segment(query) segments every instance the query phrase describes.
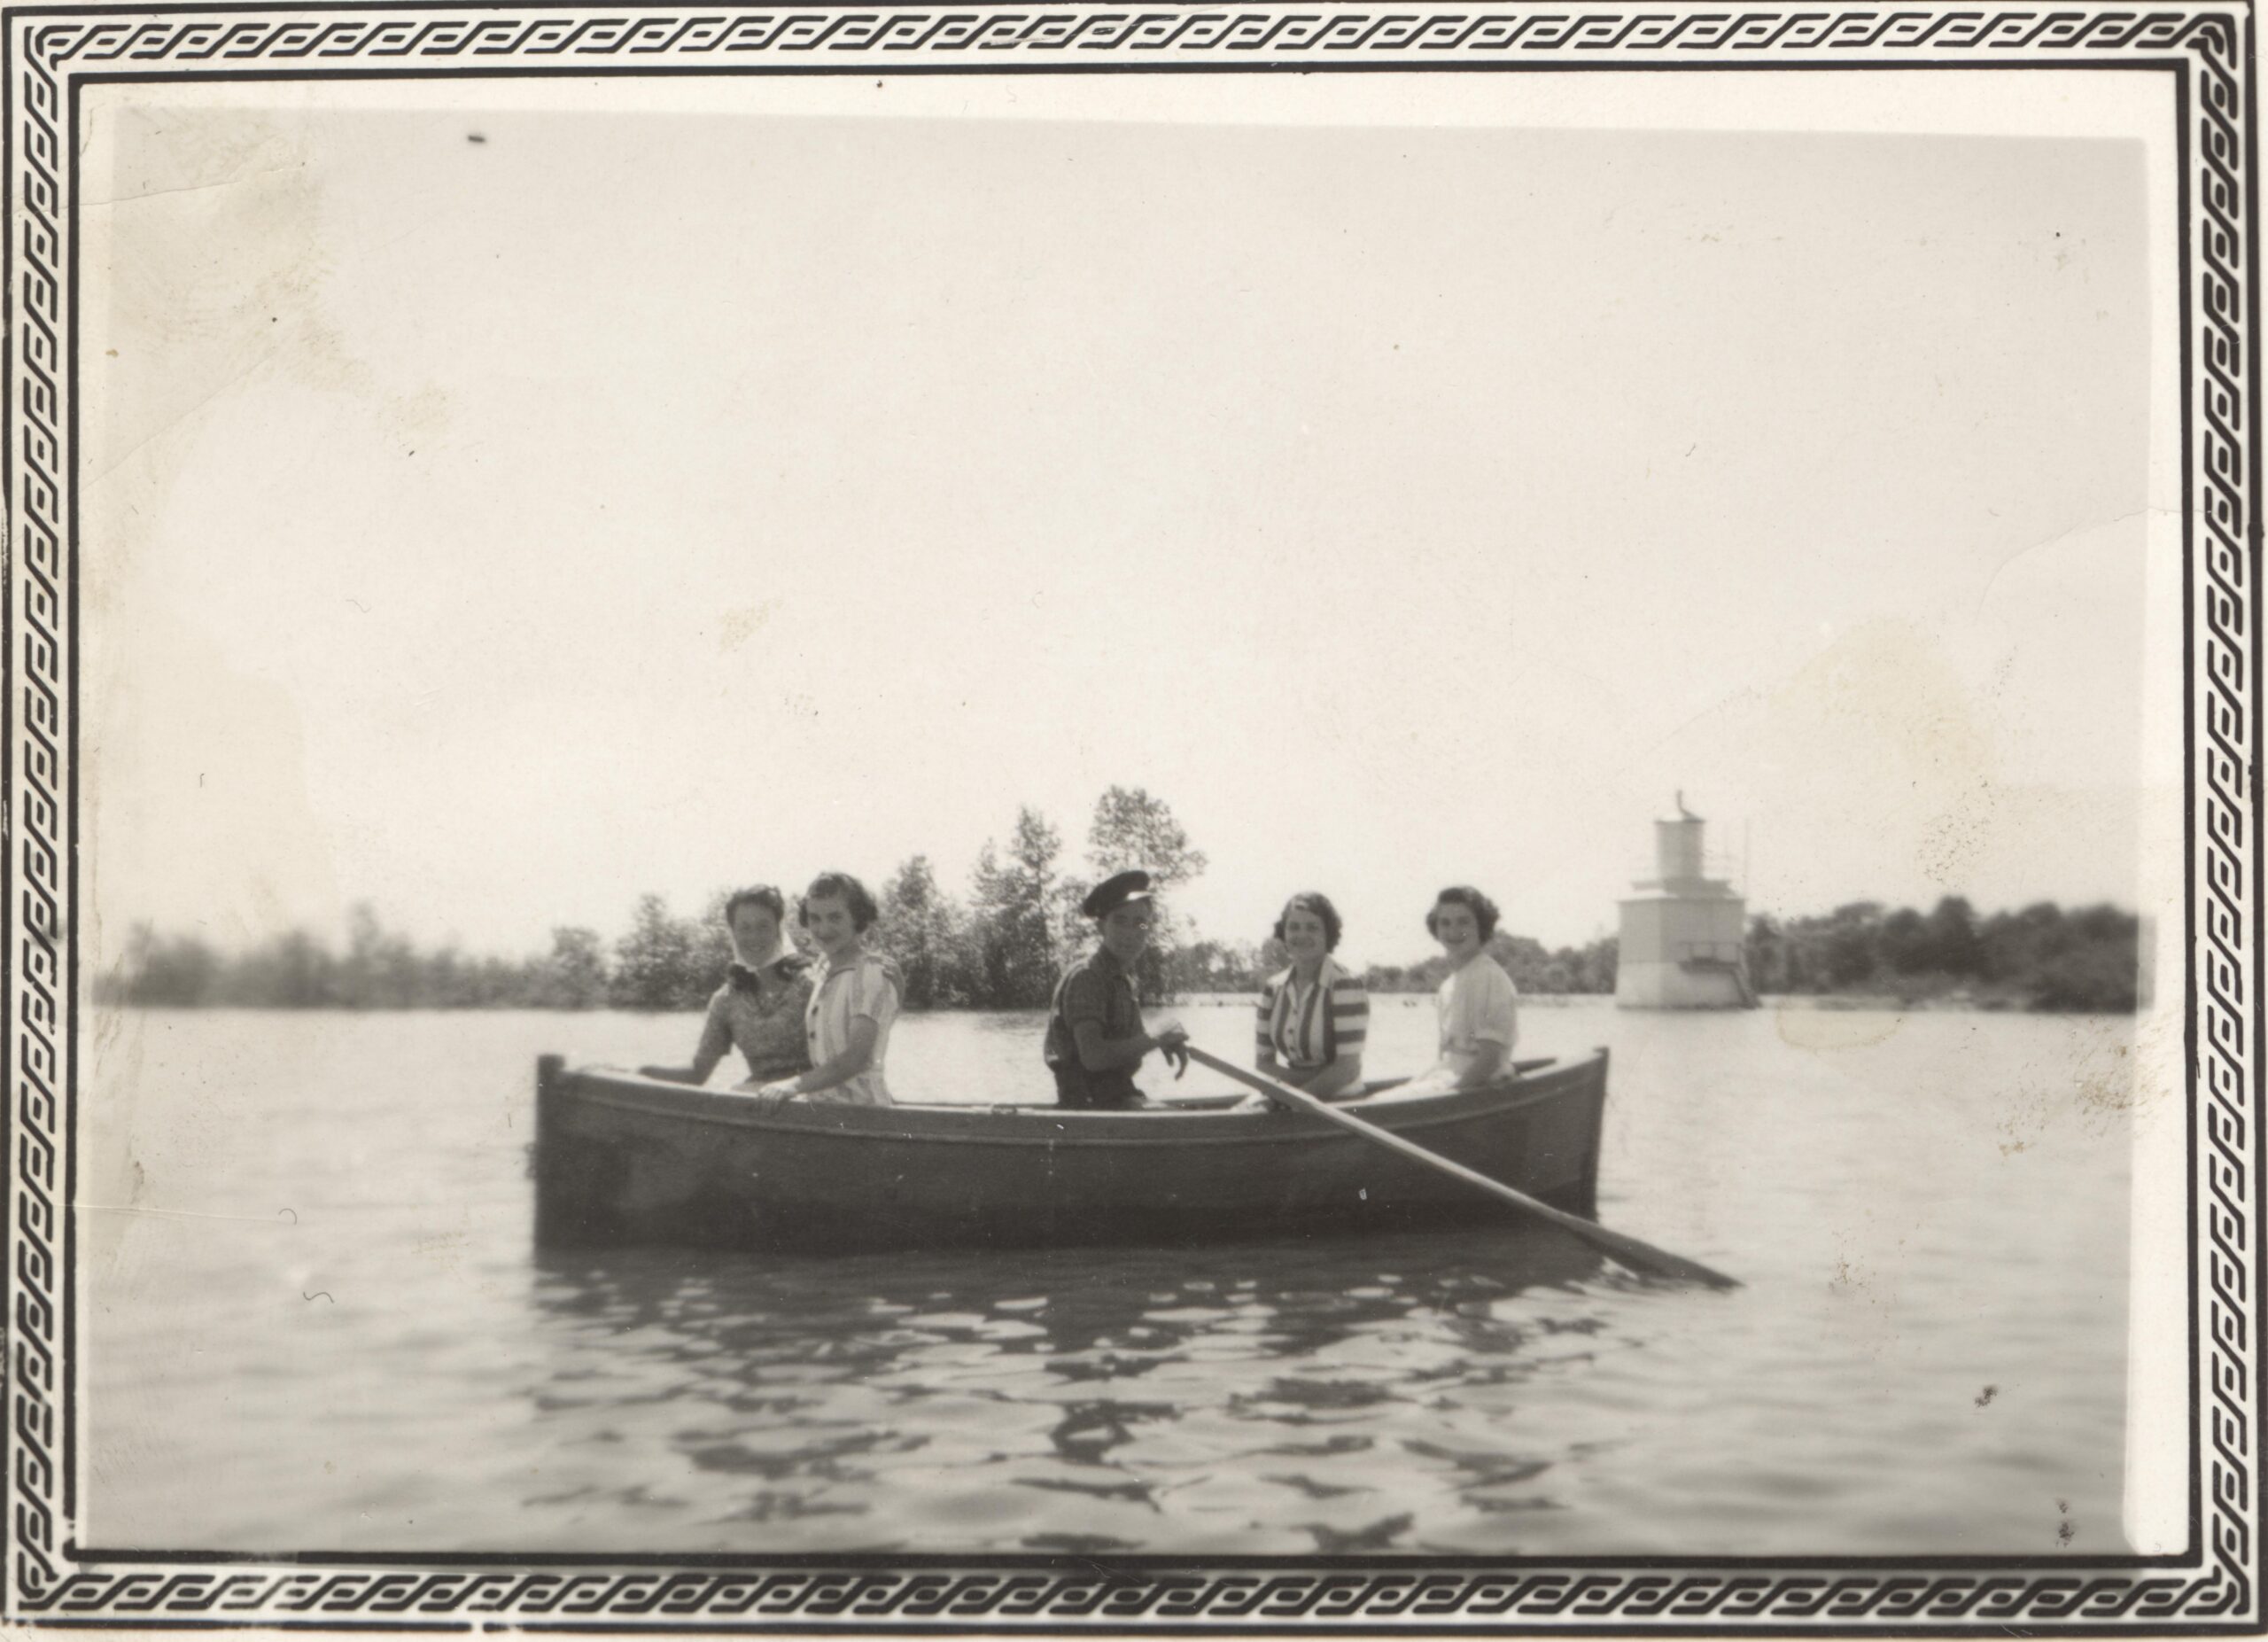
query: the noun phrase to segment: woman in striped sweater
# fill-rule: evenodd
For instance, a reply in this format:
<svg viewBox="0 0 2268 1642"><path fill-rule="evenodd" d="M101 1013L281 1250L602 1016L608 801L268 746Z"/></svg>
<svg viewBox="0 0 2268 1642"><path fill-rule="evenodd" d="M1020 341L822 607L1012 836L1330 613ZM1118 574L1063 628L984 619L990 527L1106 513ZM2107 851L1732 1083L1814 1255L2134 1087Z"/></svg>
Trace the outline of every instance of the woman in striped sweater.
<svg viewBox="0 0 2268 1642"><path fill-rule="evenodd" d="M1367 997L1361 980L1332 958L1342 931L1341 919L1327 896L1303 891L1290 898L1273 930L1288 952L1293 963L1264 983L1258 1002L1255 1065L1260 1071L1324 1099L1360 1091L1368 1018Z"/></svg>

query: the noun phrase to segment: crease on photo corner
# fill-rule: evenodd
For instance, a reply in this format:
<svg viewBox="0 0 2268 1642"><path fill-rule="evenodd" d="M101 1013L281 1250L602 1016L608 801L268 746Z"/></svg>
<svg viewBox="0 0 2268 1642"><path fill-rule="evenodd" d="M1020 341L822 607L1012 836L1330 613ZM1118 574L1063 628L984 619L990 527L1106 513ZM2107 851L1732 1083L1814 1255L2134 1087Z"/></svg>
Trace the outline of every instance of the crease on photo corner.
<svg viewBox="0 0 2268 1642"><path fill-rule="evenodd" d="M77 1204L89 1268L116 1270L171 1217L200 1211L168 1205L195 1173L188 1160L151 1151L138 1111L151 1059L151 1017L91 998L130 958L145 920L112 888L178 877L203 839L266 838L261 868L234 903L209 907L195 932L224 946L282 925L309 893L335 899L338 877L307 782L307 724L287 684L235 667L170 591L196 575L197 543L177 536L169 503L198 478L204 444L225 427L232 391L265 373L285 372L312 391L367 394L373 380L321 315L326 261L320 183L301 144L252 110L198 115L97 99L83 123L82 150L89 191L81 216L83 254L108 302L91 304L82 328L82 658L80 963L89 992ZM125 764L168 798L163 811L108 803L105 770ZM144 246L188 230L212 251L203 259L168 258Z"/></svg>

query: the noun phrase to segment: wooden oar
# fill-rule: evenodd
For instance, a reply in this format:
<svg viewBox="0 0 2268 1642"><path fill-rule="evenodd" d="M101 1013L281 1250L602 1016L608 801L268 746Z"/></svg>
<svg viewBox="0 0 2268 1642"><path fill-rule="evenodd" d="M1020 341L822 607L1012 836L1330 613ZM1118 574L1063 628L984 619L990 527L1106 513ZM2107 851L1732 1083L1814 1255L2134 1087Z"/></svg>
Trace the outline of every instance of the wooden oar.
<svg viewBox="0 0 2268 1642"><path fill-rule="evenodd" d="M1371 1142L1480 1188L1579 1238L1640 1275L1699 1282L1720 1288L1739 1287L1737 1280L1706 1266L1550 1206L1521 1191L1412 1142L1295 1087L1226 1062L1191 1045L1186 1053L1193 1060L1295 1109L1340 1126Z"/></svg>

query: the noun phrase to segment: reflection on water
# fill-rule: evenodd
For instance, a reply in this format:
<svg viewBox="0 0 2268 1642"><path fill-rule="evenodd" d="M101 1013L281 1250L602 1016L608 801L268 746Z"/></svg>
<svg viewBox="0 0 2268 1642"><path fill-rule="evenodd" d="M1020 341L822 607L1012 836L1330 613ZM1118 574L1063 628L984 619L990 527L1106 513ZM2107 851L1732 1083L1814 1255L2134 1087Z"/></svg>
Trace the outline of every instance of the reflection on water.
<svg viewBox="0 0 2268 1642"><path fill-rule="evenodd" d="M649 1249L557 1261L533 1255L524 1158L537 1051L634 1062L689 1039L694 1021L632 1016L126 1014L88 1048L81 1198L87 1542L105 1547L823 1553L851 1550L1506 1555L2121 1553L2131 1023L1959 1015L1665 1017L1581 1005L1532 1012L1522 1031L1538 1054L1612 1047L1599 1202L1607 1224L1740 1276L1731 1295L1636 1283L1560 1235L1502 1228L1158 1250L772 1258ZM892 1071L942 1099L991 1099L1030 1086L1037 1016L923 1016L899 1023ZM1414 1065L1429 1046L1431 1010L1379 1008L1371 1032L1382 1070ZM1247 1007L1184 1009L1199 1041L1229 1049L1251 1031Z"/></svg>
<svg viewBox="0 0 2268 1642"><path fill-rule="evenodd" d="M1417 1436L1419 1410L1504 1408L1531 1377L1560 1370L1593 1350L1604 1321L1577 1283L1599 1280L1601 1260L1573 1238L1467 1233L1402 1236L1368 1245L1355 1271L1343 1245L1269 1241L1204 1250L1085 1251L992 1261L954 1256L755 1260L653 1251L541 1261L533 1293L559 1350L550 1376L528 1392L555 1445L596 1451L628 1440L629 1412L666 1402L675 1415L662 1436L678 1467L701 1476L715 1520L780 1525L830 1521L821 1538L833 1548L912 1545L911 1521L931 1516L975 1530L956 1543L994 1549L1089 1551L1146 1547L1166 1508L1216 1515L1220 1536L1293 1530L1320 1550L1402 1549L1416 1520L1385 1488L1376 1451L1393 1448L1392 1475L1416 1469L1475 1513L1550 1510L1550 1457L1491 1439L1479 1426L1460 1442ZM527 1504L615 1511L648 1503L648 1483L537 1493Z"/></svg>

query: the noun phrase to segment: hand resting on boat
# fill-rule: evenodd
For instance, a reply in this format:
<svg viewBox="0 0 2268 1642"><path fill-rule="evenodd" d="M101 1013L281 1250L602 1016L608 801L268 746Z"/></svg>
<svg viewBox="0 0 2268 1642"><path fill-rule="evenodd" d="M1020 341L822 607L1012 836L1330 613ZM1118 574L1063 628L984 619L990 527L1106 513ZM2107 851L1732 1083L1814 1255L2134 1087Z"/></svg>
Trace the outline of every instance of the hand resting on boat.
<svg viewBox="0 0 2268 1642"><path fill-rule="evenodd" d="M1511 1072L1508 1047L1490 1040L1481 1040L1464 1057L1462 1066L1446 1059L1392 1091L1396 1098L1422 1097L1464 1092L1485 1086L1502 1080Z"/></svg>
<svg viewBox="0 0 2268 1642"><path fill-rule="evenodd" d="M1446 1061L1411 1081L1411 1086L1405 1086L1405 1092L1436 1093L1472 1089L1495 1082L1509 1070L1510 1045L1485 1039L1477 1040L1463 1058L1462 1067Z"/></svg>
<svg viewBox="0 0 2268 1642"><path fill-rule="evenodd" d="M1449 1064L1439 1063L1416 1077L1398 1081L1392 1080L1332 1092L1321 1092L1312 1084L1303 1086L1279 1072L1263 1074L1306 1089L1330 1104L1378 1103L1461 1093L1506 1081L1531 1070L1552 1064L1551 1056L1520 1062L1509 1061L1503 1046L1486 1042L1462 1072ZM1250 1111L1265 1109L1291 1109L1285 1102L1254 1093L1228 1110Z"/></svg>

